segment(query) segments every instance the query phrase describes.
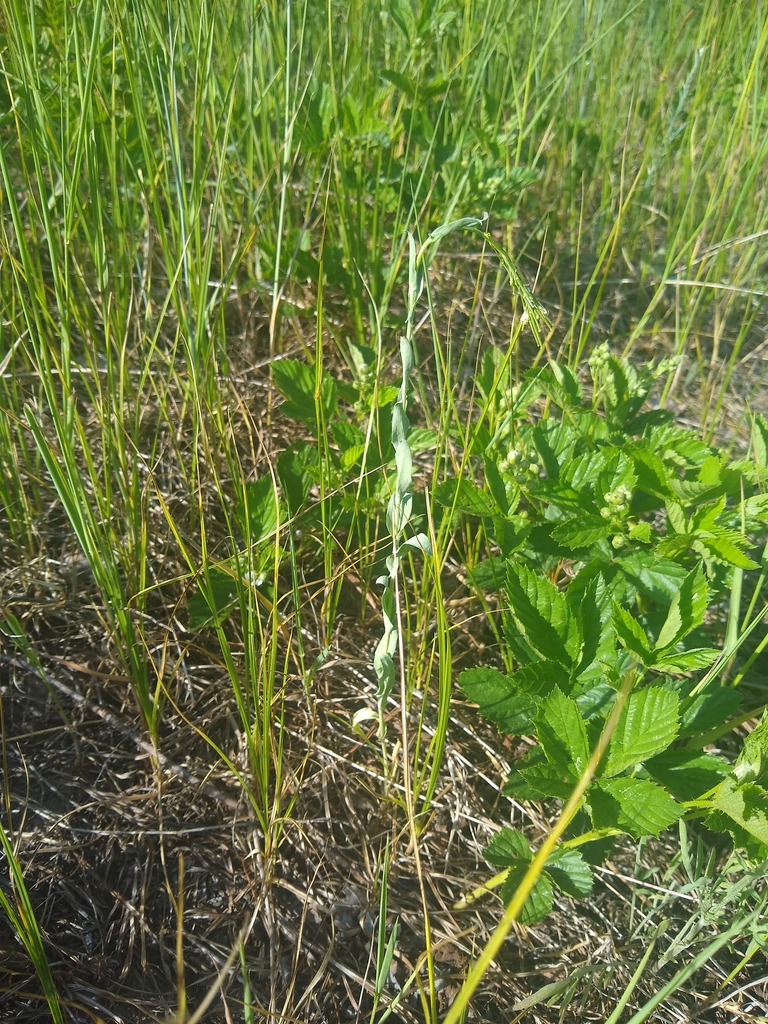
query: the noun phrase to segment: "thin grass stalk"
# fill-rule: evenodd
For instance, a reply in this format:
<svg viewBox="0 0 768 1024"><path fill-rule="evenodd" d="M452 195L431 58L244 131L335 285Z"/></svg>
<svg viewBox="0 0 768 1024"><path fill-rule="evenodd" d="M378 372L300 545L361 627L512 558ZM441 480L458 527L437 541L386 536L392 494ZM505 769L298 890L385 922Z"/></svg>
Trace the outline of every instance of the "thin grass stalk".
<svg viewBox="0 0 768 1024"><path fill-rule="evenodd" d="M25 947L40 981L46 1002L54 1024L64 1024L64 1017L59 995L50 969L36 915L25 882L23 872L12 842L5 829L0 823L0 841L8 866L13 900L0 886L0 903L14 931Z"/></svg>

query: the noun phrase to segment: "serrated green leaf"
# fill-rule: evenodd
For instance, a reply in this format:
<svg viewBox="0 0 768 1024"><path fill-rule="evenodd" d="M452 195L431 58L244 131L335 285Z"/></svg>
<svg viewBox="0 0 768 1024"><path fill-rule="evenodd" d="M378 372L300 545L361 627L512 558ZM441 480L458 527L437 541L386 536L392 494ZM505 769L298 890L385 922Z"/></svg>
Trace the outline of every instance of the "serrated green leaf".
<svg viewBox="0 0 768 1024"><path fill-rule="evenodd" d="M680 673L702 669L711 666L721 653L718 649L710 648L694 648L680 653L663 655L654 664L654 668L660 672L666 672L671 674Z"/></svg>
<svg viewBox="0 0 768 1024"><path fill-rule="evenodd" d="M299 421L315 426L317 417L315 401L315 370L304 363L293 359L286 358L275 361L272 365L274 383L286 400L280 409L284 414ZM335 412L337 399L335 382L327 371L323 371L321 385L322 409L326 423L330 421Z"/></svg>
<svg viewBox="0 0 768 1024"><path fill-rule="evenodd" d="M710 557L729 565L745 569L752 569L759 568L759 564L747 556L736 543L735 539L741 540L740 535L736 534L727 535L724 531L722 534L697 537L693 547Z"/></svg>
<svg viewBox="0 0 768 1024"><path fill-rule="evenodd" d="M560 386L568 397L570 404L575 406L581 404L583 397L583 390L578 378L573 371L564 364L560 364L553 360L549 360L549 366L550 370Z"/></svg>
<svg viewBox="0 0 768 1024"><path fill-rule="evenodd" d="M715 456L711 455L705 459L700 468L698 476L699 481L710 486L718 484L720 480L722 465L720 459Z"/></svg>
<svg viewBox="0 0 768 1024"><path fill-rule="evenodd" d="M637 485L637 479L631 459L623 452L616 448L608 450L608 457L605 465L599 475L595 488L595 500L599 506L606 503L606 496L622 486L632 493Z"/></svg>
<svg viewBox="0 0 768 1024"><path fill-rule="evenodd" d="M696 751L676 750L667 750L645 762L644 768L654 779L665 787L677 799L681 801L695 800L716 787L731 772L731 766L725 759L715 755Z"/></svg>
<svg viewBox="0 0 768 1024"><path fill-rule="evenodd" d="M733 776L724 780L714 795L713 806L724 813L763 844L768 844L768 791L752 783L739 784Z"/></svg>
<svg viewBox="0 0 768 1024"><path fill-rule="evenodd" d="M609 456L607 450L603 448L598 448L581 454L563 469L562 479L577 491L586 490L590 492Z"/></svg>
<svg viewBox="0 0 768 1024"><path fill-rule="evenodd" d="M743 698L739 692L733 689L718 687L698 694L693 698L687 699L681 704L681 723L680 736L685 737L699 735L725 722L740 706Z"/></svg>
<svg viewBox="0 0 768 1024"><path fill-rule="evenodd" d="M527 800L539 800L547 798L567 800L573 791L576 779L564 770L547 762L535 764L512 773L503 788L504 794Z"/></svg>
<svg viewBox="0 0 768 1024"><path fill-rule="evenodd" d="M295 516L306 502L312 482L313 470L317 464L317 449L312 445L302 442L281 453L277 460L277 473L288 510L291 516Z"/></svg>
<svg viewBox="0 0 768 1024"><path fill-rule="evenodd" d="M552 659L571 666L578 651L579 642L578 631L563 594L547 579L534 573L524 565L516 562L509 562L507 577L507 596L512 613L527 642L545 658Z"/></svg>
<svg viewBox="0 0 768 1024"><path fill-rule="evenodd" d="M527 926L540 920L550 912L554 903L554 895L551 882L546 874L542 873L537 880L518 917L518 923ZM527 870L527 864L522 863L510 868L501 893L503 903L507 906L514 896Z"/></svg>
<svg viewBox="0 0 768 1024"><path fill-rule="evenodd" d="M473 568L467 570L467 576L475 587L482 590L490 589L499 591L503 588L506 576L506 560L500 556L495 556L476 564Z"/></svg>
<svg viewBox="0 0 768 1024"><path fill-rule="evenodd" d="M762 517L768 514L768 493L754 495L743 500L736 509L737 516L740 518L742 513L748 517Z"/></svg>
<svg viewBox="0 0 768 1024"><path fill-rule="evenodd" d="M664 651L673 647L689 633L703 622L707 606L708 596L707 580L700 565L694 568L686 577L671 604L665 623L660 632L655 647L655 651Z"/></svg>
<svg viewBox="0 0 768 1024"><path fill-rule="evenodd" d="M607 538L613 530L603 517L584 515L566 521L557 526L552 532L552 538L558 543L570 549L577 549L589 547L599 541Z"/></svg>
<svg viewBox="0 0 768 1024"><path fill-rule="evenodd" d="M521 690L509 676L490 668L476 668L463 671L459 677L459 684L468 699L478 704L479 713L497 725L502 732L513 734L519 734L530 730L538 705L535 698Z"/></svg>
<svg viewBox="0 0 768 1024"><path fill-rule="evenodd" d="M495 462L487 456L484 460L484 472L486 484L497 506L504 514L508 514L510 503L508 498L505 484Z"/></svg>
<svg viewBox="0 0 768 1024"><path fill-rule="evenodd" d="M626 832L636 839L649 835L658 836L661 831L674 823L684 811L663 788L646 780L628 777L610 779L600 780L589 789L588 797L592 810L593 822L596 828L614 827Z"/></svg>
<svg viewBox="0 0 768 1024"><path fill-rule="evenodd" d="M438 503L449 508L454 508L458 512L479 517L491 517L499 515L500 511L492 496L467 479L462 478L443 481L434 490L434 496Z"/></svg>
<svg viewBox="0 0 768 1024"><path fill-rule="evenodd" d="M635 618L615 601L613 607L613 626L623 646L640 661L646 665L652 663L652 655L646 634Z"/></svg>
<svg viewBox="0 0 768 1024"><path fill-rule="evenodd" d="M666 503L666 507L668 523L677 534L683 535L688 533L688 523L682 505L670 498Z"/></svg>
<svg viewBox="0 0 768 1024"><path fill-rule="evenodd" d="M555 688L541 703L535 721L539 742L549 762L566 775L576 778L582 773L589 759L590 752L585 725L575 701L565 696L559 688Z"/></svg>
<svg viewBox="0 0 768 1024"><path fill-rule="evenodd" d="M651 543L653 537L653 533L650 524L644 521L636 524L629 529L629 535L631 539L641 543Z"/></svg>
<svg viewBox="0 0 768 1024"><path fill-rule="evenodd" d="M575 676L582 682L595 676L604 674L599 664L600 660L610 656L615 648L612 619L612 610L609 589L602 574L598 574L581 593L576 615L581 641L581 657ZM570 605L570 587L567 596Z"/></svg>
<svg viewBox="0 0 768 1024"><path fill-rule="evenodd" d="M235 513L242 530L251 543L258 543L273 534L277 526L278 518L278 503L273 480L267 475L245 485L245 495L236 504Z"/></svg>
<svg viewBox="0 0 768 1024"><path fill-rule="evenodd" d="M331 434L342 453L350 448L359 446L365 444L365 434L359 427L347 420L343 419L336 419L330 426Z"/></svg>
<svg viewBox="0 0 768 1024"><path fill-rule="evenodd" d="M604 774L606 778L616 775L667 749L676 737L679 729L678 712L680 699L675 691L656 686L635 691L628 697L610 742Z"/></svg>
<svg viewBox="0 0 768 1024"><path fill-rule="evenodd" d="M505 827L493 837L483 850L483 856L492 865L500 867L508 867L518 864L522 861L528 863L532 858L531 849L523 834L516 830Z"/></svg>
<svg viewBox="0 0 768 1024"><path fill-rule="evenodd" d="M574 898L585 898L591 894L593 886L593 876L590 868L579 851L575 849L557 849L551 854L546 863L546 871L554 883L561 891Z"/></svg>
<svg viewBox="0 0 768 1024"><path fill-rule="evenodd" d="M751 447L753 456L758 466L762 468L768 467L768 423L762 414L759 413L754 415L752 419L751 438Z"/></svg>
<svg viewBox="0 0 768 1024"><path fill-rule="evenodd" d="M340 461L342 469L349 471L352 467L356 465L365 452L366 448L365 444L351 446L344 451L341 455Z"/></svg>
<svg viewBox="0 0 768 1024"><path fill-rule="evenodd" d="M632 458L637 481L637 485L640 490L660 498L665 499L670 496L670 488L667 469L659 456L653 452L636 444L630 452Z"/></svg>
<svg viewBox="0 0 768 1024"><path fill-rule="evenodd" d="M237 583L232 575L220 569L214 568L209 570L207 583L200 576L200 584L204 591L190 596L188 604L188 626L190 630L196 630L215 623L221 623L226 619L236 604L238 597Z"/></svg>
<svg viewBox="0 0 768 1024"><path fill-rule="evenodd" d="M619 564L623 573L643 594L655 601L665 603L676 594L687 574L686 569L670 559L657 559L651 551L635 551L620 559Z"/></svg>
<svg viewBox="0 0 768 1024"><path fill-rule="evenodd" d="M768 775L768 712L764 712L757 726L749 732L745 739L740 753L734 768L734 776L739 783L754 782L762 782Z"/></svg>

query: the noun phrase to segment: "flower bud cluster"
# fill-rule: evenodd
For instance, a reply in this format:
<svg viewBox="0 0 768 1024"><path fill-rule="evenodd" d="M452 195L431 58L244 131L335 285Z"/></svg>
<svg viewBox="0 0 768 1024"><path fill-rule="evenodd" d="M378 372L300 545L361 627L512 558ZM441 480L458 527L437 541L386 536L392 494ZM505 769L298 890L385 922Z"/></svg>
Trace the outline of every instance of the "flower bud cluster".
<svg viewBox="0 0 768 1024"><path fill-rule="evenodd" d="M588 359L588 365L594 378L607 366L611 356L610 346L604 342L593 350Z"/></svg>
<svg viewBox="0 0 768 1024"><path fill-rule="evenodd" d="M518 478L528 475L541 475L542 465L536 453L525 452L525 449L512 448L500 462L499 467L500 472Z"/></svg>
<svg viewBox="0 0 768 1024"><path fill-rule="evenodd" d="M600 509L600 515L605 519L611 519L623 516L629 509L630 502L632 497L632 492L626 485L622 484L613 491L606 493L604 497L606 504Z"/></svg>

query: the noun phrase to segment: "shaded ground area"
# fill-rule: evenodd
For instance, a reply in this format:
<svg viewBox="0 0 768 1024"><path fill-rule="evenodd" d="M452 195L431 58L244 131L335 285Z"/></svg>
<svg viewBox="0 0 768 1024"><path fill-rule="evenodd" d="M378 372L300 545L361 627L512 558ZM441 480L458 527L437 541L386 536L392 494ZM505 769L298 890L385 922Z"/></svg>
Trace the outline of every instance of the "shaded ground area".
<svg viewBox="0 0 768 1024"><path fill-rule="evenodd" d="M303 777L293 806L272 866L264 864L260 835L232 777L175 725L172 713L162 745L164 764L154 769L135 718L121 699L121 682L62 656L42 657L52 692L24 660L5 656L0 667L6 736L5 752L15 825L54 974L76 1020L103 1019L131 1022L164 1017L176 1008L179 980L176 949L180 892L183 888L183 951L187 1004L193 1011L211 987L219 985L206 1021L244 1021L242 969L230 956L241 935L256 1018L328 1022L369 1019L381 866L388 839L401 851L390 870L387 903L390 921L399 920L399 936L384 1001L405 985L424 948L423 917L413 859L402 836L396 789L388 792L375 747L351 731L350 716L375 687L367 658L343 652L341 643L317 675L313 715L297 680L289 684L285 724L288 762ZM693 952L726 921L707 918L706 898L693 894L682 869L665 877L673 846L647 845L637 863L629 845L618 847L605 866L593 898L576 906L563 897L544 923L514 933L473 1007L476 1021L601 1020L630 978L655 928L666 918L670 925L659 951L699 912L700 930L685 942ZM432 921L438 990L443 1008L451 1001L472 957L498 920L499 902L492 894L457 912L454 903L491 874L480 850L502 821L525 826L532 843L546 831L547 808L516 806L498 791L514 750L506 749L467 709L457 705L435 805L423 835L422 857ZM744 1021L761 1019L768 1008L768 979L761 954L737 980L717 990L739 959L725 950L653 1018L662 1021ZM3 925L0 1020L39 1020L43 1013L29 961ZM211 708L226 701L226 682L191 671L192 705L206 687ZM531 992L568 977L573 983L554 993L552 1006L520 1004ZM415 991L390 1019L413 1022L422 1019ZM643 978L643 998L669 978L673 969L663 966ZM341 633L353 649L356 625L346 621Z"/></svg>

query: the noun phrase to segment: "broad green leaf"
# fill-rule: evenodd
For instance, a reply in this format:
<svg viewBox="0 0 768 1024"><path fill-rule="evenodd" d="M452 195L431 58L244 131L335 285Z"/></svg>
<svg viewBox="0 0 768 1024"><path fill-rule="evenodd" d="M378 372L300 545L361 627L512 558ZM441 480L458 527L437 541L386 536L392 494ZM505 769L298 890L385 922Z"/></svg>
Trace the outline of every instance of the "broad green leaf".
<svg viewBox="0 0 768 1024"><path fill-rule="evenodd" d="M632 493L637 485L637 479L631 459L623 452L615 448L608 451L609 456L604 467L600 473L595 488L595 501L600 505L607 504L607 495L621 487Z"/></svg>
<svg viewBox="0 0 768 1024"><path fill-rule="evenodd" d="M768 423L762 414L757 413L752 417L751 442L752 454L758 466L764 469L768 466Z"/></svg>
<svg viewBox="0 0 768 1024"><path fill-rule="evenodd" d="M727 721L742 703L742 695L734 689L717 686L690 698L686 698L681 705L681 724L680 735L683 737L699 735Z"/></svg>
<svg viewBox="0 0 768 1024"><path fill-rule="evenodd" d="M575 898L585 898L591 894L593 886L593 878L590 868L579 851L575 849L557 849L551 854L546 863L546 871L556 886L563 892Z"/></svg>
<svg viewBox="0 0 768 1024"><path fill-rule="evenodd" d="M741 826L731 817L720 809L713 809L704 820L705 825L710 831L721 833L728 832L732 838L734 846L738 849L744 849L749 859L755 862L760 862L768 859L768 844L762 842Z"/></svg>
<svg viewBox="0 0 768 1024"><path fill-rule="evenodd" d="M554 481L558 479L560 471L560 463L557 455L550 442L553 438L551 429L547 428L551 425L539 422L530 434L537 452L545 469L549 480Z"/></svg>
<svg viewBox="0 0 768 1024"><path fill-rule="evenodd" d="M476 564L473 568L467 570L467 574L473 585L477 588L483 590L487 589L500 591L504 585L506 574L506 560L500 556L495 556Z"/></svg>
<svg viewBox="0 0 768 1024"><path fill-rule="evenodd" d="M711 534L698 537L693 545L696 550L700 550L703 554L726 564L745 569L754 569L759 568L759 564L750 558L742 551L737 542L741 540L741 535L724 531L719 534Z"/></svg>
<svg viewBox="0 0 768 1024"><path fill-rule="evenodd" d="M246 484L244 497L236 505L235 513L243 532L251 543L258 543L273 534L277 526L278 518L278 503L272 476L267 475Z"/></svg>
<svg viewBox="0 0 768 1024"><path fill-rule="evenodd" d="M502 791L507 795L517 796L521 799L536 800L551 798L566 800L570 797L577 779L565 769L556 765L545 762L538 764L534 764L511 774Z"/></svg>
<svg viewBox="0 0 768 1024"><path fill-rule="evenodd" d="M483 850L483 856L489 863L499 867L507 867L519 864L521 860L527 862L533 859L529 844L521 832L505 827L495 834Z"/></svg>
<svg viewBox="0 0 768 1024"><path fill-rule="evenodd" d="M570 679L567 667L558 662L544 659L524 666L512 673L511 678L516 686L532 696L544 697L548 694L557 686L564 691L568 688Z"/></svg>
<svg viewBox="0 0 768 1024"><path fill-rule="evenodd" d="M640 661L644 664L650 664L653 658L645 632L635 618L615 601L613 607L613 622L614 628L623 646Z"/></svg>
<svg viewBox="0 0 768 1024"><path fill-rule="evenodd" d="M505 484L495 462L491 459L486 457L484 460L484 472L486 485L499 509L505 514L509 513L510 503Z"/></svg>
<svg viewBox="0 0 768 1024"><path fill-rule="evenodd" d="M696 510L691 517L691 532L695 532L699 530L708 530L716 527L716 521L726 506L726 496L722 495L719 499L710 504L707 504Z"/></svg>
<svg viewBox="0 0 768 1024"><path fill-rule="evenodd" d="M709 667L720 655L720 650L713 648L695 648L675 654L662 654L659 660L654 663L654 668L658 671L672 674L689 672Z"/></svg>
<svg viewBox="0 0 768 1024"><path fill-rule="evenodd" d="M545 658L552 659L567 665L572 664L578 652L579 641L577 625L573 620L564 595L546 578L536 574L521 563L509 562L507 577L507 597L514 617L529 644Z"/></svg>
<svg viewBox="0 0 768 1024"><path fill-rule="evenodd" d="M679 729L678 717L679 699L677 692L657 686L635 691L629 695L610 741L606 765L603 773L606 778L616 775L667 749L676 737Z"/></svg>
<svg viewBox="0 0 768 1024"><path fill-rule="evenodd" d="M619 560L621 570L632 583L645 595L655 601L665 603L676 594L687 574L685 568L670 559L657 559L651 551L635 551Z"/></svg>
<svg viewBox="0 0 768 1024"><path fill-rule="evenodd" d="M541 746L549 762L567 775L578 778L588 762L590 752L585 725L575 701L565 696L559 688L555 688L541 703L536 719L537 735Z"/></svg>
<svg viewBox="0 0 768 1024"><path fill-rule="evenodd" d="M446 480L439 484L433 492L436 500L445 507L452 508L461 513L479 517L490 517L499 515L500 511L493 497L466 478Z"/></svg>
<svg viewBox="0 0 768 1024"><path fill-rule="evenodd" d="M315 396L315 370L306 364L297 360L285 358L272 363L273 378L276 386L286 400L280 409L284 414L299 421L315 426L317 421L317 414ZM330 421L336 409L336 386L334 380L327 372L323 370L321 386L322 410L326 423Z"/></svg>
<svg viewBox="0 0 768 1024"><path fill-rule="evenodd" d="M585 452L563 468L562 479L577 491L586 490L591 491L609 456L607 450L603 448L599 448Z"/></svg>
<svg viewBox="0 0 768 1024"><path fill-rule="evenodd" d="M725 779L716 792L713 799L713 806L722 811L763 844L768 844L768 791L753 783L739 784L735 778L730 777Z"/></svg>
<svg viewBox="0 0 768 1024"><path fill-rule="evenodd" d="M678 750L667 750L645 762L644 768L654 779L661 784L677 799L681 801L694 800L718 786L731 771L731 766L725 759L715 755L696 751Z"/></svg>
<svg viewBox="0 0 768 1024"><path fill-rule="evenodd" d="M209 569L207 584L201 573L200 580L201 592L193 595L189 598L188 607L189 618L188 625L190 630L196 630L212 624L224 621L233 609L238 599L237 583L231 574L216 568Z"/></svg>
<svg viewBox="0 0 768 1024"><path fill-rule="evenodd" d="M553 360L549 360L549 368L558 383L568 397L569 403L575 406L581 404L583 397L583 391L580 383L575 373L564 364L560 364Z"/></svg>
<svg viewBox="0 0 768 1024"><path fill-rule="evenodd" d="M305 442L300 442L283 452L277 459L277 473L288 510L291 516L296 515L303 506L308 497L313 478L313 471L317 465L317 451L315 447Z"/></svg>
<svg viewBox="0 0 768 1024"><path fill-rule="evenodd" d="M347 472L353 468L359 461L365 453L366 449L365 444L351 446L342 452L340 460L342 469Z"/></svg>
<svg viewBox="0 0 768 1024"><path fill-rule="evenodd" d="M365 444L366 435L362 429L345 419L336 419L330 426L331 433L334 440L342 452L354 447L358 447Z"/></svg>
<svg viewBox="0 0 768 1024"><path fill-rule="evenodd" d="M598 541L607 538L613 530L603 517L584 515L566 521L556 527L552 532L553 539L558 543L569 549L577 549L589 547Z"/></svg>
<svg viewBox="0 0 768 1024"><path fill-rule="evenodd" d="M604 716L608 711L616 698L616 689L603 679L599 682L591 683L594 678L591 672L584 676L580 676L578 682L571 691L571 695L576 702L582 716L586 722L598 715ZM605 668L602 673L605 675Z"/></svg>
<svg viewBox="0 0 768 1024"><path fill-rule="evenodd" d="M674 823L684 811L663 788L646 780L628 777L599 780L589 789L588 798L591 806L593 822L596 828L615 827L638 839L648 834L658 836L661 831Z"/></svg>
<svg viewBox="0 0 768 1024"><path fill-rule="evenodd" d="M577 622L581 640L581 658L575 674L581 682L604 674L599 662L603 658L611 656L615 648L615 639L613 634L612 611L609 589L602 574L598 574L581 593L576 614ZM566 598L571 605L570 588Z"/></svg>
<svg viewBox="0 0 768 1024"><path fill-rule="evenodd" d="M637 485L640 490L660 498L664 499L670 496L670 486L668 480L668 472L661 459L658 455L642 447L642 442L632 447L631 454L637 479Z"/></svg>
<svg viewBox="0 0 768 1024"><path fill-rule="evenodd" d="M629 528L629 535L632 540L647 544L652 542L653 536L653 532L649 523L642 521Z"/></svg>
<svg viewBox="0 0 768 1024"><path fill-rule="evenodd" d="M530 730L538 703L532 696L520 690L512 678L490 668L466 669L459 677L459 684L468 699L478 704L478 712L496 724L502 732L518 734Z"/></svg>
<svg viewBox="0 0 768 1024"><path fill-rule="evenodd" d="M748 733L734 768L734 776L739 783L762 781L768 776L768 712L763 712L762 718L756 727Z"/></svg>
<svg viewBox="0 0 768 1024"><path fill-rule="evenodd" d="M656 651L664 651L676 645L680 640L703 622L707 606L708 594L707 582L700 564L694 568L686 577L671 604L665 623L660 632L655 647Z"/></svg>
<svg viewBox="0 0 768 1024"><path fill-rule="evenodd" d="M550 912L554 903L554 895L551 882L546 873L542 873L537 880L518 917L518 922L523 925L530 925L540 920ZM514 896L527 870L527 864L521 863L510 868L501 893L503 903L507 906Z"/></svg>
<svg viewBox="0 0 768 1024"><path fill-rule="evenodd" d="M667 519L668 523L677 534L684 535L689 532L687 519L682 505L671 499L666 502Z"/></svg>

